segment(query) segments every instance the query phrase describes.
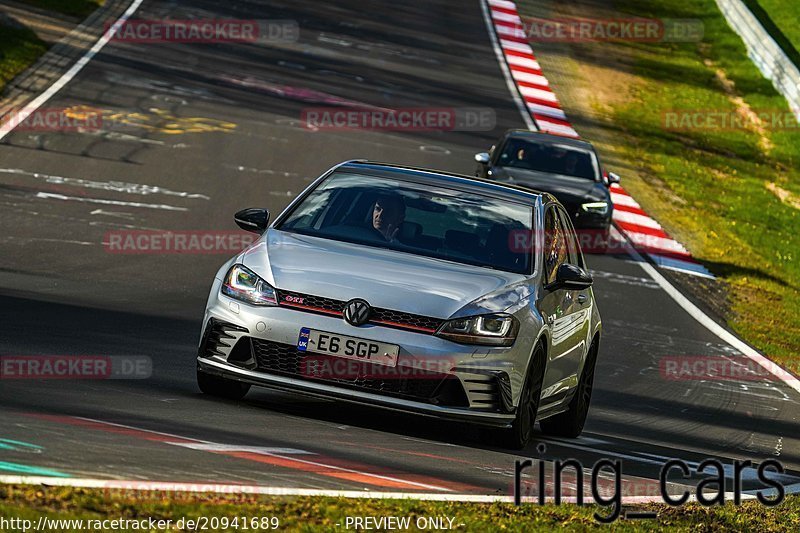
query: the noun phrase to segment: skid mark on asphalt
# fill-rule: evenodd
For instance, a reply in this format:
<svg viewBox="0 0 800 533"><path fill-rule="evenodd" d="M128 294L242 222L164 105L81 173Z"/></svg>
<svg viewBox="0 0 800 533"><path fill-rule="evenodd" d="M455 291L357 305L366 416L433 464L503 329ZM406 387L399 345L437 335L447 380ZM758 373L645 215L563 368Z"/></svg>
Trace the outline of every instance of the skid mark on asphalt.
<svg viewBox="0 0 800 533"><path fill-rule="evenodd" d="M211 200L209 196L203 194L180 191L176 191L158 186L126 182L118 181L98 181L79 178L75 178L28 171L17 168L0 168L0 174L8 174L31 178L50 184L63 185L114 192L147 196L148 195L158 194L189 199Z"/></svg>
<svg viewBox="0 0 800 533"><path fill-rule="evenodd" d="M112 84L127 88L141 89L148 93L153 93L170 94L178 96L184 96L207 100L212 100L222 103L233 104L234 102L228 99L219 97L219 96L207 90L187 87L162 80L145 78L137 75L129 75L111 71L107 71L102 74L106 81ZM109 87L109 92L113 91Z"/></svg>
<svg viewBox="0 0 800 533"><path fill-rule="evenodd" d="M283 171L278 171L271 169L261 169L253 167L247 167L240 165L225 164L223 167L233 169L240 172L254 173L258 174L275 175L288 178L296 177L300 176L296 173Z"/></svg>
<svg viewBox="0 0 800 533"><path fill-rule="evenodd" d="M295 449L227 445L109 422L79 417L30 413L27 416L60 424L67 424L165 444L181 446L192 449L305 472L367 485L404 490L430 490L446 492L458 491L476 491L478 487L413 474L392 472L387 469L337 458L324 456L303 450ZM314 456L314 460L297 458L296 455Z"/></svg>
<svg viewBox="0 0 800 533"><path fill-rule="evenodd" d="M219 79L234 86L242 87L273 96L310 103L315 103L331 105L354 107L362 109L389 111L388 109L368 104L364 102L356 101L308 88L281 84L251 76L240 77L228 75L224 75Z"/></svg>
<svg viewBox="0 0 800 533"><path fill-rule="evenodd" d="M94 242L63 239L39 238L19 238L7 236L8 237L0 237L0 243L9 243L25 245L32 243L37 243L41 242L46 243L54 243L71 244L83 246L93 246L98 244Z"/></svg>
<svg viewBox="0 0 800 533"><path fill-rule="evenodd" d="M94 198L78 197L52 193L38 192L34 197L41 199L49 199L65 201L75 201L85 203L93 203L105 205L110 205L134 207L141 208L158 209L172 211L188 211L188 208L169 205L167 204L154 204L138 202L129 202Z"/></svg>

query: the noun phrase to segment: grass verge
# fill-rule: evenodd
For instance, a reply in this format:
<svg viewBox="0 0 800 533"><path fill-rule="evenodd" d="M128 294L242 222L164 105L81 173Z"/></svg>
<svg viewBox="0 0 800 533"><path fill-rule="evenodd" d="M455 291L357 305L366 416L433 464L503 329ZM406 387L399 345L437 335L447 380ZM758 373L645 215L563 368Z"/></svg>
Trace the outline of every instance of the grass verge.
<svg viewBox="0 0 800 533"><path fill-rule="evenodd" d="M743 43L727 24L713 0L659 0L643 3L633 0L619 0L616 5L630 15L665 19L679 12L682 17L701 19L705 27L704 41L690 45L641 43L631 47L637 83L631 88L633 99L612 106L612 117L630 142L623 145L623 152L641 165L642 187L649 187L645 205L710 268L732 286L729 322L736 331L768 355L794 370L800 349L800 173L795 169L800 153L800 137L796 122L785 125L773 120L773 113L790 116L788 104L748 59ZM696 110L704 114L698 123L689 120L685 126L672 130L666 119L668 112L690 117ZM741 119L743 126L727 128L709 120L718 113ZM652 193L665 186L675 199Z"/></svg>
<svg viewBox="0 0 800 533"><path fill-rule="evenodd" d="M35 524L42 516L58 520L92 520L137 519L172 520L173 531L179 519L215 518L220 521L210 530L223 531L240 531L246 528L222 527L221 517L247 519L277 517L282 531L308 531L347 530L347 517L409 517L412 525L420 517L437 517L452 518L453 529L464 531L550 531L556 528L572 531L605 530L609 526L597 522L592 515L599 509L565 504L560 506L527 504L518 507L508 504L474 504L404 500L347 499L307 497L275 497L240 495L204 495L185 493L158 493L62 488L22 485L0 485L0 517L30 520ZM790 497L777 507L769 508L755 502L746 502L740 506L728 505L706 509L694 503L677 509L655 504L637 507L636 511L656 511L659 517L641 521L621 520L613 524L613 531L632 532L656 530L668 527L674 531L697 531L697 524L704 524L702 532L748 531L757 523L759 531L797 531L800 526L800 498ZM57 528L51 523L50 531L81 531L76 523Z"/></svg>
<svg viewBox="0 0 800 533"><path fill-rule="evenodd" d="M578 0L575 5L552 2L553 16L582 16L603 19L623 18L696 19L705 27L703 41L691 43L640 42L564 43L552 49L570 57L548 63L549 46L535 44L546 73L552 70L568 114L578 121L578 130L597 145L613 170L619 169L626 187L646 210L722 280L728 301L712 305L722 311L729 325L741 336L771 358L797 373L800 350L800 174L796 168L800 154L800 129L790 113L787 103L749 60L743 43L727 24L714 0L616 0L596 1ZM530 17L540 4L522 1ZM717 299L717 292L705 299Z"/></svg>
<svg viewBox="0 0 800 533"><path fill-rule="evenodd" d="M94 10L103 5L105 0L17 0L22 2L45 10L58 12L64 14L81 18L84 18L93 12Z"/></svg>
<svg viewBox="0 0 800 533"><path fill-rule="evenodd" d="M8 26L0 24L0 95L8 82L35 62L47 49L46 45L29 28Z"/></svg>
<svg viewBox="0 0 800 533"><path fill-rule="evenodd" d="M768 26L772 24L777 27L781 34L780 36L775 36L778 43L783 48L796 64L800 67L799 56L798 50L800 50L800 17L798 17L798 8L797 3L793 0L746 0L746 2L757 17L761 19L759 11L765 13L769 20L762 22L771 34L774 35ZM781 42L782 38L786 39L792 47L791 51L786 50L785 44Z"/></svg>

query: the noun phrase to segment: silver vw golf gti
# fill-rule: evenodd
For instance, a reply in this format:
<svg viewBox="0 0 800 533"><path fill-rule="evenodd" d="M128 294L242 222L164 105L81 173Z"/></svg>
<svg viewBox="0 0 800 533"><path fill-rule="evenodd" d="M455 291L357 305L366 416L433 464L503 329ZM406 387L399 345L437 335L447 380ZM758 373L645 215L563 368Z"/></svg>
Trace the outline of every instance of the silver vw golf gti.
<svg viewBox="0 0 800 533"><path fill-rule="evenodd" d="M207 304L197 362L197 382L204 393L238 400L254 385L480 424L497 444L518 449L529 443L536 420L546 434L574 437L581 433L588 411L601 331L600 318L582 255L568 215L552 196L476 178L363 161L351 161L338 165L321 176L270 224L266 209L246 209L234 215L238 226L261 235L255 243L222 266L215 277Z"/></svg>

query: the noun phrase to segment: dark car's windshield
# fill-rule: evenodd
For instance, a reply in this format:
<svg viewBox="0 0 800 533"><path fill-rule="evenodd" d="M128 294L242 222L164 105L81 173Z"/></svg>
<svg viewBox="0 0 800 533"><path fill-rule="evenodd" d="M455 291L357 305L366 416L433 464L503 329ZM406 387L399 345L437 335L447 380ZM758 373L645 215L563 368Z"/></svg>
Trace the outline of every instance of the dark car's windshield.
<svg viewBox="0 0 800 533"><path fill-rule="evenodd" d="M530 250L516 245L520 238L532 234L533 206L468 192L398 180L340 172L336 172L324 181L293 210L277 229L343 241L405 251L416 254L518 273L530 273L532 255Z"/></svg>
<svg viewBox="0 0 800 533"><path fill-rule="evenodd" d="M591 151L570 145L515 138L511 138L503 146L496 165L503 167L511 167L582 178L595 181L599 180L599 169L596 158Z"/></svg>

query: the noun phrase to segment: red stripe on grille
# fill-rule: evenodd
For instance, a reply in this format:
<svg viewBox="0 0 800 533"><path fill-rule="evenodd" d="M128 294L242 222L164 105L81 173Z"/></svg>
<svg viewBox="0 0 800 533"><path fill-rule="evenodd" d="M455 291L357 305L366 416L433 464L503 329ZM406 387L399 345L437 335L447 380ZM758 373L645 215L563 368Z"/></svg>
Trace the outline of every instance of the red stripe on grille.
<svg viewBox="0 0 800 533"><path fill-rule="evenodd" d="M370 320L370 323L380 324L390 326L411 330L421 331L428 333L435 333L436 329L427 328L418 326L414 326L409 324L400 323L388 321L374 320Z"/></svg>
<svg viewBox="0 0 800 533"><path fill-rule="evenodd" d="M330 316L342 317L343 313L342 312L301 304L287 302L282 300L280 302L280 306L318 313L326 314ZM409 324L390 321L378 320L370 320L369 323L382 325L431 334L436 332L436 329L428 328Z"/></svg>

